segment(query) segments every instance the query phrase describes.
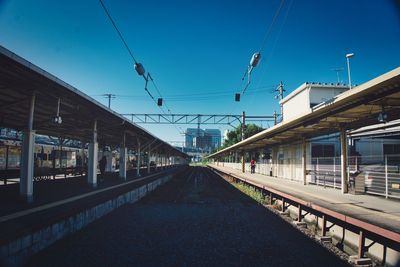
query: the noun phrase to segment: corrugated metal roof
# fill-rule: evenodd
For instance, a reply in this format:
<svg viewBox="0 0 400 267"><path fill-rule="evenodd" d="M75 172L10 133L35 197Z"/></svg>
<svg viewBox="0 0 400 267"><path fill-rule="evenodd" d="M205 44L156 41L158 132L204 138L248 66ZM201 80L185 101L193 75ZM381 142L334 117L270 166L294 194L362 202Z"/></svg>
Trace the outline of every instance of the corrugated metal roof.
<svg viewBox="0 0 400 267"><path fill-rule="evenodd" d="M74 139L80 139L87 142L93 137L93 121L97 120L98 138L99 144L118 146L122 140L123 132L127 133L127 146L136 147L138 139L143 146L151 143L153 148L158 147L159 151L184 157L188 156L150 133L141 127L131 122L121 115L103 105L77 89L8 50L0 45L0 126L22 130L27 127L30 100L32 95L36 95L33 129L39 134L55 136L61 136ZM58 125L51 122L52 117L56 115L58 97L61 101L60 114L62 118L62 124Z"/></svg>

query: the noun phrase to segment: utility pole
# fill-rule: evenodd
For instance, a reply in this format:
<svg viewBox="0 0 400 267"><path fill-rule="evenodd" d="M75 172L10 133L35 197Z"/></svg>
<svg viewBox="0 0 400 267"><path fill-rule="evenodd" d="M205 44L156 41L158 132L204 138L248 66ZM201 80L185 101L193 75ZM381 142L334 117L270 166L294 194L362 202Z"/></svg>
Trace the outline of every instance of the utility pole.
<svg viewBox="0 0 400 267"><path fill-rule="evenodd" d="M284 88L282 81L280 81L280 83L277 89L274 90L279 93L275 97L277 100L278 98L280 102L283 98L284 93L286 90ZM281 121L282 123L283 119L283 106L284 105L280 104Z"/></svg>
<svg viewBox="0 0 400 267"><path fill-rule="evenodd" d="M244 134L245 130L245 113L243 110L242 115L241 136L242 142L245 138ZM245 153L243 150L241 153L241 162L242 172L245 173Z"/></svg>
<svg viewBox="0 0 400 267"><path fill-rule="evenodd" d="M203 145L202 138L200 138L200 127L201 121L201 117L198 113L197 124L197 133L196 142L196 146L202 147Z"/></svg>
<svg viewBox="0 0 400 267"><path fill-rule="evenodd" d="M243 141L245 138L244 134L245 130L245 111L243 111L242 114L242 123L241 127L242 125L241 130L241 140Z"/></svg>
<svg viewBox="0 0 400 267"><path fill-rule="evenodd" d="M107 99L108 97L108 108L110 108L111 104L111 99L115 99L116 95L114 94L103 94L103 97L104 95Z"/></svg>

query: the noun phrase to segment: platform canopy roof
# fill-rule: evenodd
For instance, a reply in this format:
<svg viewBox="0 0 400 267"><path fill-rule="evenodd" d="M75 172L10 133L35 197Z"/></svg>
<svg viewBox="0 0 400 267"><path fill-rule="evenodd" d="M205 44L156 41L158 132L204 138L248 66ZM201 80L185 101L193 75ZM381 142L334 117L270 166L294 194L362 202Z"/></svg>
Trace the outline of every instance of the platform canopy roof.
<svg viewBox="0 0 400 267"><path fill-rule="evenodd" d="M346 130L352 130L379 123L378 118L379 114L383 113L387 114L387 120L392 121L400 118L400 67L397 68L341 94L312 108L307 112L287 121L284 121L274 126L209 156L211 158L225 156L234 151L250 151L275 145L284 144L310 138L339 132L343 128Z"/></svg>
<svg viewBox="0 0 400 267"><path fill-rule="evenodd" d="M121 144L125 133L127 146L134 149L140 141L142 149L150 146L150 150L165 154L187 158L189 156L163 141L119 114L108 108L82 92L3 47L0 45L0 127L12 128L18 130L23 130L27 128L30 102L34 93L36 97L34 112L33 130L38 134L75 139L88 142L92 139L94 121L97 120L97 129L99 143L104 145L117 146ZM52 123L52 118L56 116L59 98L61 103L60 108L61 124Z"/></svg>

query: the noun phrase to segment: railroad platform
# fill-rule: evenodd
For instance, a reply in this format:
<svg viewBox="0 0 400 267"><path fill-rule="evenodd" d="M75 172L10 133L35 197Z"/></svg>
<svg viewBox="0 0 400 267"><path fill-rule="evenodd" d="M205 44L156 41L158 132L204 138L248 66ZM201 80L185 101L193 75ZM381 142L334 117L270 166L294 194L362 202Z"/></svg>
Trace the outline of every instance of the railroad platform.
<svg viewBox="0 0 400 267"><path fill-rule="evenodd" d="M340 190L331 188L314 185L304 185L298 182L269 176L260 174L243 173L236 169L209 164L208 166L216 170L239 177L247 181L251 181L279 191L316 205L332 210L344 215L375 225L393 232L400 233L400 201L392 199L386 199L380 196L366 195L362 195L342 194Z"/></svg>
<svg viewBox="0 0 400 267"><path fill-rule="evenodd" d="M154 190L162 184L170 180L172 176L184 170L185 166L174 166L139 177L132 177L126 181L116 179L99 183L99 186L95 188L88 186L84 177L44 181L38 182L39 186L35 192L42 192L41 198L29 204L22 202L11 204L6 215L0 215L0 266L21 266L29 256L43 249L58 240L77 231L115 209L125 204L135 202Z"/></svg>
<svg viewBox="0 0 400 267"><path fill-rule="evenodd" d="M110 173L106 173L104 179L99 173L98 178L98 184L96 188L94 188L87 183L87 176L69 176L65 178L50 179L37 181L34 184L35 191L33 196L34 200L32 203L28 203L19 197L19 183L14 183L0 186L0 223L2 222L1 217L14 213L55 202L59 201L91 192L140 178L136 176L136 168L127 172L127 179L123 180L118 177L118 172ZM146 171L141 170L141 177L147 176ZM155 172L150 173L154 174Z"/></svg>

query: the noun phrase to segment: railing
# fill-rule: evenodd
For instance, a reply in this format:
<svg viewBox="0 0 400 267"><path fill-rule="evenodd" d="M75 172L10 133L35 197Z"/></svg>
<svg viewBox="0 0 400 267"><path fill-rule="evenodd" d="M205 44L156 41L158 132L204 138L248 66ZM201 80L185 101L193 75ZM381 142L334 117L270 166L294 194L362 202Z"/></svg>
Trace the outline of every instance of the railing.
<svg viewBox="0 0 400 267"><path fill-rule="evenodd" d="M371 194L381 195L387 198L400 198L400 157L399 153L394 155L359 156L352 156L348 157L348 164L347 173L351 184L356 179L361 179L364 183L364 189L366 193ZM341 162L340 157L319 157L311 159L311 166L309 166L310 174L310 182L318 185L329 186L336 188L341 188Z"/></svg>

